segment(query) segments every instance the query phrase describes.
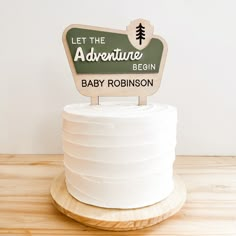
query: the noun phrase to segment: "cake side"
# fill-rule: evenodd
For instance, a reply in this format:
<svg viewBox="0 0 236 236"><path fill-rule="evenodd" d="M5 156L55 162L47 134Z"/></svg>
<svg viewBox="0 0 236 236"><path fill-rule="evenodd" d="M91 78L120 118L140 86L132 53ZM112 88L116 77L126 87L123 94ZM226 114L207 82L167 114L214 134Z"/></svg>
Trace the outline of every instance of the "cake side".
<svg viewBox="0 0 236 236"><path fill-rule="evenodd" d="M63 114L63 139L64 159L66 178L66 182L69 193L77 199L85 203L101 207L116 208L135 208L150 205L162 200L168 196L173 189L172 170L175 157L176 134L177 112L175 108L167 105L153 104L142 106L137 106L125 103L117 104L105 103L98 106L92 106L88 104L76 104L65 106Z"/></svg>

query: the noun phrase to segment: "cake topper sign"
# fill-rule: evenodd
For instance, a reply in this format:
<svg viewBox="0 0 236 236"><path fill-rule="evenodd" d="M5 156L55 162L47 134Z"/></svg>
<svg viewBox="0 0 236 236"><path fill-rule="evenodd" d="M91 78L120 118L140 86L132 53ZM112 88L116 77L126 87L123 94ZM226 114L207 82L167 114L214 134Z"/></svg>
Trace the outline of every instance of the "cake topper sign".
<svg viewBox="0 0 236 236"><path fill-rule="evenodd" d="M153 26L147 21L142 19L138 19L131 22L126 31L81 25L71 25L64 30L63 37L63 42L67 56L74 79L77 88L80 93L86 96L91 96L91 104L99 104L99 96L139 96L139 105L145 105L147 101L147 96L154 94L159 88L167 52L167 46L164 40L159 36L153 35Z"/></svg>

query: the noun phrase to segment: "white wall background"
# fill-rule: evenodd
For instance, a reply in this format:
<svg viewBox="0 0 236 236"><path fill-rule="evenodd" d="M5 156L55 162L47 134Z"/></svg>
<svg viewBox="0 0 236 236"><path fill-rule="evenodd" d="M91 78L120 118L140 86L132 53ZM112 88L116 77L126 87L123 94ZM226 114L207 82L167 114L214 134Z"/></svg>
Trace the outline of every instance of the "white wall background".
<svg viewBox="0 0 236 236"><path fill-rule="evenodd" d="M236 24L236 1L196 0L144 0L115 0L65 0L61 1L31 0L0 0L0 153L61 153L61 112L64 105L89 100L76 91L72 77L61 40L61 36L65 27L72 23L86 24L121 29L125 29L131 20L138 18L148 19L155 27L155 33L164 37L168 44L169 50L160 91L148 100L171 104L178 107L179 115L177 154L226 155L236 155Z"/></svg>

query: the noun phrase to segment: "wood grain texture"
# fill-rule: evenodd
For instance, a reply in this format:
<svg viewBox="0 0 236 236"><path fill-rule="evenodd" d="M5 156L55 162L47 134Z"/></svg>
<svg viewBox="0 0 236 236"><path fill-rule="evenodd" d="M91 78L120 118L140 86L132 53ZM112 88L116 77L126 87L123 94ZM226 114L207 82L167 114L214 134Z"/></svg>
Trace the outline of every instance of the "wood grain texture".
<svg viewBox="0 0 236 236"><path fill-rule="evenodd" d="M133 209L108 209L85 204L77 200L69 194L66 187L65 180L65 176L64 172L63 172L53 180L50 191L54 205L56 206L56 208L64 214L77 221L86 225L101 229L115 231L125 231L141 229L149 227L162 221L170 217L180 210L184 203L186 199L186 188L184 184L180 178L176 174L174 177L174 183L175 187L171 194L165 199L158 203L145 207Z"/></svg>
<svg viewBox="0 0 236 236"><path fill-rule="evenodd" d="M236 157L203 157L183 156L177 157L175 164L175 172L179 175L185 183L188 191L187 200L181 211L167 220L161 223L151 227L136 231L122 232L113 232L98 230L78 223L60 213L52 204L50 194L50 186L53 178L63 171L62 155L0 155L0 235L48 235L70 235L94 236L109 235L124 236L128 235L177 236L184 236L188 235L195 236L224 236L236 236Z"/></svg>

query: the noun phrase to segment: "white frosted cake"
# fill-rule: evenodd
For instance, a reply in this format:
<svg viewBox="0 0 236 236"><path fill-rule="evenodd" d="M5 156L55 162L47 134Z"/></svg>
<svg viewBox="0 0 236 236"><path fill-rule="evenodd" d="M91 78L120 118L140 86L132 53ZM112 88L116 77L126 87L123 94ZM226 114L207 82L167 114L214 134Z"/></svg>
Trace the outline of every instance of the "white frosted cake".
<svg viewBox="0 0 236 236"><path fill-rule="evenodd" d="M177 110L173 107L168 105L152 104L142 106L126 103L102 103L101 105L79 104L74 104L66 106L63 113L63 142L66 183L68 191L73 197L82 202L96 206L108 208L119 208L123 209L144 207L158 202L166 198L173 190L173 164L175 157Z"/></svg>

